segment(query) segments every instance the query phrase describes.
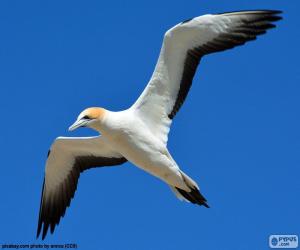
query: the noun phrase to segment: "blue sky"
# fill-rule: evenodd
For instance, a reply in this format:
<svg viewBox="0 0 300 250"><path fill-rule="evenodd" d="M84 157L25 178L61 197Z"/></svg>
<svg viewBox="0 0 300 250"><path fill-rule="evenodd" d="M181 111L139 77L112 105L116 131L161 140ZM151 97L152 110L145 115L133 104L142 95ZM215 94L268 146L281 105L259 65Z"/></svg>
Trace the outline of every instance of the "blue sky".
<svg viewBox="0 0 300 250"><path fill-rule="evenodd" d="M53 139L59 135L72 136L94 135L94 131L83 129L71 133L66 130L82 109L91 106L102 106L112 110L121 110L131 105L140 94L150 77L156 62L164 32L174 25L188 18L204 14L247 9L278 9L284 11L284 20L278 23L278 27L256 41L230 51L211 55L203 59L186 102L174 120L168 143L169 149L181 168L198 182L211 207L207 209L178 201L165 184L128 163L122 167L97 169L84 173L81 177L75 198L54 234L47 237L44 243L49 244L77 243L80 249L163 249L223 249L268 249L268 238L270 234L300 234L300 181L300 137L299 126L300 89L299 50L300 39L299 18L300 1L238 0L229 2L208 0L196 1L118 1L0 1L0 82L1 132L0 219L0 244L35 244L43 242L35 238L46 154Z"/></svg>

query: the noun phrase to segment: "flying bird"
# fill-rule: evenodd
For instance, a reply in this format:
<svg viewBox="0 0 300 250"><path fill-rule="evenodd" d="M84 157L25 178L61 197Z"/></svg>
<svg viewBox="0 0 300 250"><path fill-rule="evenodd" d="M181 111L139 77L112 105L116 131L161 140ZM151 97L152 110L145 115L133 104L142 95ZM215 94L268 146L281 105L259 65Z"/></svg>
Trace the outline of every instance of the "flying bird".
<svg viewBox="0 0 300 250"><path fill-rule="evenodd" d="M267 30L275 27L274 22L280 20L280 11L260 10L214 14L209 14L193 18L180 23L170 29L165 33L161 50L153 75L141 95L131 107L123 111L115 112L103 108L95 107L85 109L69 129L71 131L81 127L88 127L100 132L100 136L79 138L69 137L58 137L53 143L49 151L45 169L45 174L41 198L37 232L37 238L42 231L42 239L44 239L49 228L52 234L62 218L74 195L80 173L91 168L120 165L128 161L145 171L157 177L169 185L171 189L179 199L208 207L207 201L200 192L199 187L195 181L180 169L168 150L167 145L169 131L173 119L185 100L189 91L198 65L202 57L208 54L225 50L244 44L248 41L255 40L258 35L264 34Z"/></svg>

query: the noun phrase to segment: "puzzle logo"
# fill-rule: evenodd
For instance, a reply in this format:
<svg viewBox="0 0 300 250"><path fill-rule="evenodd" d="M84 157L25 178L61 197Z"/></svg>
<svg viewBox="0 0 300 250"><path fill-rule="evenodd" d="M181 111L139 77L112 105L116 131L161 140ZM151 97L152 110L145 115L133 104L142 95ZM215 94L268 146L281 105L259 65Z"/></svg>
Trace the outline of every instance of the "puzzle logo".
<svg viewBox="0 0 300 250"><path fill-rule="evenodd" d="M298 236L296 235L270 235L269 240L269 247L272 248L282 249L285 248L298 248Z"/></svg>

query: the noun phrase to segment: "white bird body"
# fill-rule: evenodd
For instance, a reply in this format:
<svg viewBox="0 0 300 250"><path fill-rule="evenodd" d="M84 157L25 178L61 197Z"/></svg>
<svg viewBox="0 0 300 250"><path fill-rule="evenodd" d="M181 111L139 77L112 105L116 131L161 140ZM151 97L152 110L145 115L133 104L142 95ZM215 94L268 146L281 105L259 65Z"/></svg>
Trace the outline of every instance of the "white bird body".
<svg viewBox="0 0 300 250"><path fill-rule="evenodd" d="M165 144L160 140L149 130L147 125L136 115L134 109L128 109L124 111L114 112L106 111L103 120L99 123L94 125L96 129L105 139L110 147L138 167L155 176L163 180L170 185L178 187L187 191L190 191L189 187L184 182L180 174L179 168L169 153Z"/></svg>
<svg viewBox="0 0 300 250"><path fill-rule="evenodd" d="M197 184L178 167L167 148L168 135L172 120L182 105L190 89L196 70L201 58L208 54L229 49L255 39L259 35L264 34L267 29L276 27L271 23L280 19L278 11L267 11L263 10L226 13L214 15L205 15L185 21L168 30L165 34L159 57L153 74L149 82L139 98L129 109L117 112L108 111L102 108L89 108L80 113L76 121L69 129L73 130L80 127L86 126L98 131L102 136L79 138L60 137L55 140L49 152L46 167L41 202L37 235L39 235L43 226L42 240L46 236L49 226L52 234L69 205L74 195L80 173L90 168L119 165L129 161L141 169L159 178L168 184L179 199L207 207L206 199L202 195Z"/></svg>

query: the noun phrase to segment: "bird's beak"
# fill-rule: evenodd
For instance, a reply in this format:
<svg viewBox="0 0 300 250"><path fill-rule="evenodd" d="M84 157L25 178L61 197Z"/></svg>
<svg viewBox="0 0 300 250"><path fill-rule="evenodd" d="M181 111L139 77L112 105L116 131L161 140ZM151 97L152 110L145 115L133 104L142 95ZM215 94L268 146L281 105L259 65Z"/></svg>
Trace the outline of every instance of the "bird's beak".
<svg viewBox="0 0 300 250"><path fill-rule="evenodd" d="M78 121L74 121L76 122L70 126L68 130L71 131L72 131L80 127L86 126L85 125L89 122L85 120L76 120Z"/></svg>

